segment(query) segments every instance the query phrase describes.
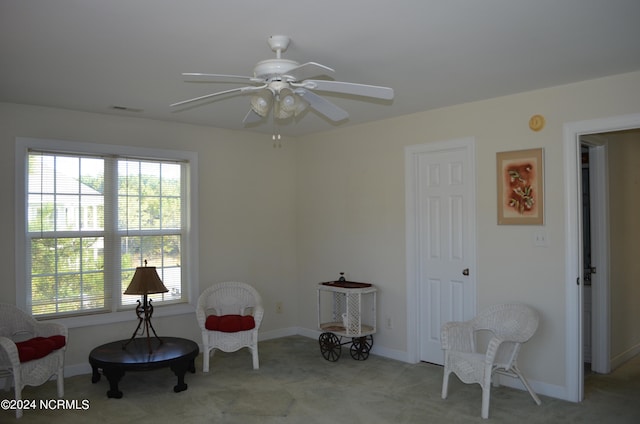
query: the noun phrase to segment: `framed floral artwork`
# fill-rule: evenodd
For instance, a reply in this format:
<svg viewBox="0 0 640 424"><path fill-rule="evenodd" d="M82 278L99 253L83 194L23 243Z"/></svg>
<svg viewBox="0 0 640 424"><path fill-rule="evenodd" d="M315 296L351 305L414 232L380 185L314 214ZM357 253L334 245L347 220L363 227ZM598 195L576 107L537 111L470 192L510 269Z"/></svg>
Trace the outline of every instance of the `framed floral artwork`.
<svg viewBox="0 0 640 424"><path fill-rule="evenodd" d="M496 156L497 160L498 210L498 225L542 225L544 221L544 187L543 148L504 152L498 152Z"/></svg>

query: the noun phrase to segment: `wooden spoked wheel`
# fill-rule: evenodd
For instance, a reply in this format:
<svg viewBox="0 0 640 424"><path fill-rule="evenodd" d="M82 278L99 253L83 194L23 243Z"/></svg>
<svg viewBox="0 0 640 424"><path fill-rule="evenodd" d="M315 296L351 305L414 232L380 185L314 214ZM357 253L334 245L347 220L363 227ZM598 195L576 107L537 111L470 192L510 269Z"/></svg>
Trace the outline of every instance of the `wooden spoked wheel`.
<svg viewBox="0 0 640 424"><path fill-rule="evenodd" d="M373 344L373 336L370 335L368 336L357 337L352 339L352 344L350 349L350 353L353 359L362 361L367 359Z"/></svg>
<svg viewBox="0 0 640 424"><path fill-rule="evenodd" d="M340 341L336 335L330 332L326 332L321 334L319 338L319 342L321 353L324 358L329 361L334 362L338 360L341 354L341 345Z"/></svg>

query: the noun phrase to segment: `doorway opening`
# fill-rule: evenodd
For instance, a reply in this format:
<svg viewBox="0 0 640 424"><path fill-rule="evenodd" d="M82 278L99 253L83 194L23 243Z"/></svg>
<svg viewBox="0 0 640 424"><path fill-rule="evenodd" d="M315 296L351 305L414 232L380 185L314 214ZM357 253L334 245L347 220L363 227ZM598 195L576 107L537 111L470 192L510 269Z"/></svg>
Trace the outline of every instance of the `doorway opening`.
<svg viewBox="0 0 640 424"><path fill-rule="evenodd" d="M591 265L597 256L603 256L592 251L595 246L608 246L608 235L595 231L594 220L597 213L605 214L598 219L608 220L605 198L595 201L593 187L599 185L592 178L594 170L599 171L604 179L606 167L606 148L596 143L592 145L590 140L585 141L586 137L601 133L640 128L640 113L615 117L569 123L564 124L563 146L564 150L565 209L565 238L566 260L565 273L566 295L566 355L565 360L567 388L566 398L571 401L580 402L584 396L584 307L585 267L583 247L583 227L582 166L583 142L587 143L589 155L589 178L590 227ZM592 301L592 336L601 329L603 315L597 309L604 301L609 308L608 292L602 296L593 292ZM610 362L610 342L601 343L592 343L592 368L597 367L596 362L603 361L607 366ZM602 285L594 285L594 276L608 275L608 262L603 269L596 265L596 273L591 275L591 290ZM596 244L595 237L605 237L604 244ZM601 195L606 196L606 186L602 182ZM608 324L608 314L604 314L604 318ZM596 211L594 205L604 208ZM604 334L609 334L608 328L604 328Z"/></svg>
<svg viewBox="0 0 640 424"><path fill-rule="evenodd" d="M580 157L581 165L580 174L581 195L582 283L582 340L584 371L605 374L610 373L610 316L609 245L609 218L607 140L606 136L597 135L580 136Z"/></svg>
<svg viewBox="0 0 640 424"><path fill-rule="evenodd" d="M581 144L581 168L582 222L582 236L583 244L582 248L583 256L584 273L583 280L583 357L585 373L591 372L591 365L592 357L591 353L592 343L592 306L591 277L598 269L592 266L591 259L591 233L590 200L590 183L589 174L590 164L589 149L588 145Z"/></svg>

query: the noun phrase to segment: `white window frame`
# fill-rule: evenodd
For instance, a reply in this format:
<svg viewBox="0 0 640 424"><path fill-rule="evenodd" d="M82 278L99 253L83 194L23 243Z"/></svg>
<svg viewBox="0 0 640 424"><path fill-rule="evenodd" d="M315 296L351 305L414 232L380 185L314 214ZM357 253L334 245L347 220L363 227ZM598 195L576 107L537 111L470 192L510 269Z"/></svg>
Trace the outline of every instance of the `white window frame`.
<svg viewBox="0 0 640 424"><path fill-rule="evenodd" d="M186 239L182 245L184 262L183 267L187 302L167 305L157 304L154 309L154 316L159 317L190 313L194 313L199 289L198 280L199 261L198 216L198 158L196 152L115 145L87 143L60 140L19 137L16 139L15 158L16 174L15 189L15 217L16 287L16 305L27 311L27 288L25 283L27 276L26 239L27 206L27 184L28 172L27 165L29 150L33 149L64 153L130 156L140 158L183 161L187 163L186 182ZM132 310L112 310L112 312L66 317L54 317L48 318L64 324L69 328L106 324L133 320Z"/></svg>

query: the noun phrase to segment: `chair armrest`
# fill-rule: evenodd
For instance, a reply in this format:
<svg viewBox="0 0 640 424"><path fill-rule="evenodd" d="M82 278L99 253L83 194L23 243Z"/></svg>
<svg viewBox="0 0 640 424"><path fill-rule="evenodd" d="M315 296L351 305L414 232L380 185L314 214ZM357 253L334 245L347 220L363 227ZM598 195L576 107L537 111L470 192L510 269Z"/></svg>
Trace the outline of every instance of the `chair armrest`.
<svg viewBox="0 0 640 424"><path fill-rule="evenodd" d="M256 305L253 312L254 320L256 328L259 328L264 315L264 308L260 305Z"/></svg>
<svg viewBox="0 0 640 424"><path fill-rule="evenodd" d="M63 335L67 340L68 336L68 331L67 327L59 323L53 322L38 322L35 327L35 332L36 336L43 337L49 337L55 335Z"/></svg>
<svg viewBox="0 0 640 424"><path fill-rule="evenodd" d="M473 327L470 321L463 322L448 322L443 325L441 331L441 342L443 350L451 350L465 352L474 352L475 348Z"/></svg>
<svg viewBox="0 0 640 424"><path fill-rule="evenodd" d="M206 320L207 318L205 309L200 305L199 304L196 308L196 317L199 327L203 330L205 330L205 326Z"/></svg>
<svg viewBox="0 0 640 424"><path fill-rule="evenodd" d="M10 365L12 367L17 367L20 363L18 350L14 342L9 337L0 336L0 368Z"/></svg>
<svg viewBox="0 0 640 424"><path fill-rule="evenodd" d="M494 364L499 349L502 343L506 342L504 339L494 336L493 336L488 343L487 348L485 359L485 364Z"/></svg>

